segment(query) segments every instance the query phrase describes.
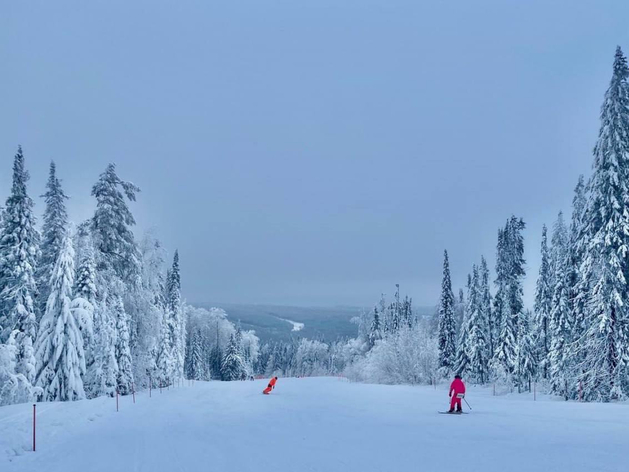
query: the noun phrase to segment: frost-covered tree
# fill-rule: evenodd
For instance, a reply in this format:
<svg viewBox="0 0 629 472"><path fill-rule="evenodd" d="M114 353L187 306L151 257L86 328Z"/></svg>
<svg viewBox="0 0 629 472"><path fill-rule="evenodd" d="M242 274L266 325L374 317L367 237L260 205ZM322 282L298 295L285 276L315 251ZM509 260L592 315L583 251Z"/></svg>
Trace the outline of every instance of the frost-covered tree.
<svg viewBox="0 0 629 472"><path fill-rule="evenodd" d="M489 371L489 351L487 339L488 330L487 321L481 308L482 300L481 286L478 268L474 264L471 286L472 284L472 290L469 298L474 300L467 322L467 341L466 343L467 355L465 356L468 361L466 369L473 380L478 383L483 384L488 381Z"/></svg>
<svg viewBox="0 0 629 472"><path fill-rule="evenodd" d="M240 380L244 379L246 372L245 364L243 359L235 337L236 336L232 335L225 351L221 366L221 375L223 380L228 381Z"/></svg>
<svg viewBox="0 0 629 472"><path fill-rule="evenodd" d="M99 256L97 262L100 270L105 269L111 269L124 283L136 283L139 272L139 255L138 250L131 227L135 225L135 220L125 201L125 197L131 201L135 201L139 188L132 183L123 181L117 176L115 164L109 164L106 169L100 176L98 182L92 187L92 195L96 198L97 206L92 222L92 229L95 244Z"/></svg>
<svg viewBox="0 0 629 472"><path fill-rule="evenodd" d="M72 291L74 283L74 251L70 237L67 234L61 242L60 251L54 266L50 281L50 291L45 312L41 320L39 333L36 344L36 356L37 362L36 383L42 390L42 398L46 401L69 401L83 399L85 395L82 377L86 369L82 337L78 320L71 309L72 297Z"/></svg>
<svg viewBox="0 0 629 472"><path fill-rule="evenodd" d="M481 258L481 263L479 271L480 283L478 297L479 295L479 308L480 316L486 327L486 333L485 335L488 346L488 351L489 359L493 358L494 346L495 342L494 335L494 326L495 322L492 309L490 286L490 275L488 266L486 260L483 255Z"/></svg>
<svg viewBox="0 0 629 472"><path fill-rule="evenodd" d="M540 268L536 286L534 310L535 308L535 324L537 328L536 339L537 348L539 353L541 373L544 378L548 378L548 355L550 347L549 324L550 315L552 307L553 289L553 276L551 268L551 257L547 242L547 229L545 224L542 229L541 256Z"/></svg>
<svg viewBox="0 0 629 472"><path fill-rule="evenodd" d="M467 295L467 303L463 320L459 335L456 354L455 367L456 373L463 376L467 373L469 367L470 359L469 355L470 351L469 341L470 327L470 321L478 307L477 286L478 279L474 280L472 274L468 274L468 279L467 286L468 290ZM472 270L477 272L475 264Z"/></svg>
<svg viewBox="0 0 629 472"><path fill-rule="evenodd" d="M368 340L369 344L369 348L373 348L377 341L382 340L382 330L379 311L378 310L378 306L376 305L373 311L373 318L370 327Z"/></svg>
<svg viewBox="0 0 629 472"><path fill-rule="evenodd" d="M585 233L587 240L582 262L580 292L587 295L585 315L587 331L581 338L580 349L584 356L580 369L585 398L590 399L610 400L624 398L628 395L627 368L629 361L629 320L628 316L629 290L627 279L629 275L628 247L629 229L629 89L627 60L619 47L615 56L611 82L605 96L601 111L601 124L598 140L594 149L593 172L588 184L589 198L584 221Z"/></svg>
<svg viewBox="0 0 629 472"><path fill-rule="evenodd" d="M523 238L521 233L525 226L524 220L512 216L508 221L501 235L502 241L499 242L499 253L498 258L501 264L497 268L501 278L496 297L500 296L502 300L499 304L501 312L501 328L496 350L492 362L494 366L494 371L501 377L513 380L517 365L517 354L519 319L523 310L523 290L522 281L525 275L524 244Z"/></svg>
<svg viewBox="0 0 629 472"><path fill-rule="evenodd" d="M568 234L561 211L554 226L552 241L553 265L553 278L554 284L549 327L550 337L550 344L548 356L548 363L550 372L551 390L555 393L568 397L568 370L570 334L571 330L570 319L569 267L570 261Z"/></svg>
<svg viewBox="0 0 629 472"><path fill-rule="evenodd" d="M127 317L121 297L117 295L113 295L110 301L116 323L116 331L115 354L117 366L117 389L121 395L126 395L132 392L134 381L132 365L132 361L129 343L130 336L129 333L129 326Z"/></svg>
<svg viewBox="0 0 629 472"><path fill-rule="evenodd" d="M569 242L569 251L570 259L568 280L569 286L572 333L572 337L575 341L582 336L585 330L585 294L580 294L579 290L580 276L580 270L586 243L584 222L587 203L584 176L580 175L574 191L572 206L572 218L570 227Z"/></svg>
<svg viewBox="0 0 629 472"><path fill-rule="evenodd" d="M68 225L68 217L66 207L67 197L62 188L61 181L57 176L55 162L50 162L49 177L46 186L46 192L43 196L45 203L45 209L43 217L43 223L41 245L41 255L39 260L36 281L38 285L39 315L44 316L49 295L52 272L60 253L62 244L67 233Z"/></svg>
<svg viewBox="0 0 629 472"><path fill-rule="evenodd" d="M538 368L537 351L534 338L533 333L530 327L531 314L528 310L523 312L519 319L517 359L515 375L517 378L518 391L521 391L522 386L528 385L529 392L531 388L531 382L537 377Z"/></svg>
<svg viewBox="0 0 629 472"><path fill-rule="evenodd" d="M83 339L86 364L89 367L92 363L92 353L94 342L94 316L95 306L97 302L96 281L96 265L92 240L91 235L87 232L85 227L80 227L76 238L77 256L77 261L76 278L73 293L74 297L71 304L71 310L77 321Z"/></svg>
<svg viewBox="0 0 629 472"><path fill-rule="evenodd" d="M13 165L13 182L10 195L7 199L0 230L0 342L6 342L15 330L15 368L17 374L23 374L27 381L32 384L35 374L35 360L33 346L37 332L37 325L34 302L37 291L34 275L39 254L39 236L35 226L35 218L33 214L33 202L27 192L27 183L29 175L25 168L22 150L19 146Z"/></svg>
<svg viewBox="0 0 629 472"><path fill-rule="evenodd" d="M456 343L455 306L454 295L452 289L448 255L447 251L444 251L443 274L441 296L439 306L438 339L439 361L439 366L443 371L443 375L449 375L455 367L456 357Z"/></svg>

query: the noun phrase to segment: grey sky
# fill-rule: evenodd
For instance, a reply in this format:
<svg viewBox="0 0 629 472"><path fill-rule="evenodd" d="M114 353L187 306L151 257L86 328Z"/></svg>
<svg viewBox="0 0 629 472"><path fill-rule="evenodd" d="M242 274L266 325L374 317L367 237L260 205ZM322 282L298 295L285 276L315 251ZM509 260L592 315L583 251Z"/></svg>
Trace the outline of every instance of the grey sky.
<svg viewBox="0 0 629 472"><path fill-rule="evenodd" d="M629 49L629 1L336 1L108 1L90 2L5 2L0 19L0 59L3 69L0 97L0 194L4 201L10 181L10 164L18 143L23 144L34 196L42 194L49 160L54 159L69 195L72 219L79 222L94 211L89 188L109 161L117 162L121 178L133 180L143 191L133 208L141 230L154 225L167 248L181 251L184 293L190 300L329 305L334 304L372 305L383 291L391 294L396 282L420 304L436 304L439 292L443 248L449 248L455 287L462 287L472 264L485 254L493 267L497 227L512 213L525 218L528 267L527 300L531 299L542 222L551 225L559 208L568 211L578 173L588 173L598 128L598 111L610 77L615 45Z"/></svg>

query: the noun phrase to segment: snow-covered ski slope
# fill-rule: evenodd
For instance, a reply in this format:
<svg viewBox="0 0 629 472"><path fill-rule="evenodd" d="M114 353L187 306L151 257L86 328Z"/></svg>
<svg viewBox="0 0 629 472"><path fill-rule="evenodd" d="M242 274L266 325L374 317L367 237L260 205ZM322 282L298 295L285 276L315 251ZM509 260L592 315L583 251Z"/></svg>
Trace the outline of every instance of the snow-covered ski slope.
<svg viewBox="0 0 629 472"><path fill-rule="evenodd" d="M276 390L269 397L260 394L267 381L201 383L160 392L138 394L135 406L130 397L121 398L119 413L115 412L115 399L106 398L72 403L39 404L37 453L30 452L31 405L16 405L0 408L0 471L88 472L93 471L200 471L243 472L267 470L275 472L330 471L357 472L381 471L468 472L547 472L629 472L629 404L580 404L548 399L533 402L530 395L491 396L491 390L470 388L468 399L474 409L469 415L441 415L436 412L448 406L446 388L354 384L335 378L280 379Z"/></svg>

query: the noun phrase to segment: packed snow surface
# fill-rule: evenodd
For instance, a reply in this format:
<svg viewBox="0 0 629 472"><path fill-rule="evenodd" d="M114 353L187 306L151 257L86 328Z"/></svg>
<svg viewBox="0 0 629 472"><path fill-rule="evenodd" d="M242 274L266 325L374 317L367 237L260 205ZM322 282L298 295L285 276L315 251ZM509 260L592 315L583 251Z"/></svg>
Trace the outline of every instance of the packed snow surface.
<svg viewBox="0 0 629 472"><path fill-rule="evenodd" d="M583 404L546 398L534 402L531 394L492 397L490 389L469 389L467 398L474 409L467 415L441 415L436 412L447 407L447 386L433 387L388 386L356 384L335 378L279 379L276 390L267 396L260 394L267 381L197 383L165 391L139 394L135 405L130 397L121 398L119 413L115 408L115 399L105 398L79 402L39 404L37 453L31 452L31 404L15 405L0 408L0 471L88 472L93 471L157 471L286 472L317 471L367 472L371 471L484 472L594 472L627 472L629 468L629 407L625 404Z"/></svg>

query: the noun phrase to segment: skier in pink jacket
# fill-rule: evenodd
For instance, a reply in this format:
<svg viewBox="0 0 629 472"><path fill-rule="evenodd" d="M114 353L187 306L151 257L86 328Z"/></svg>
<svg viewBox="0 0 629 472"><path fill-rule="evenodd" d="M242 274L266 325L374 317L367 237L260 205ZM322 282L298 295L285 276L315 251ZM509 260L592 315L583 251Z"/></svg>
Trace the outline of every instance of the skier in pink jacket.
<svg viewBox="0 0 629 472"><path fill-rule="evenodd" d="M460 375L455 375L455 378L450 387L449 395L451 398L451 403L449 413L454 413L455 404L457 407L456 413L462 413L462 399L464 395L466 390L465 385L462 380Z"/></svg>

